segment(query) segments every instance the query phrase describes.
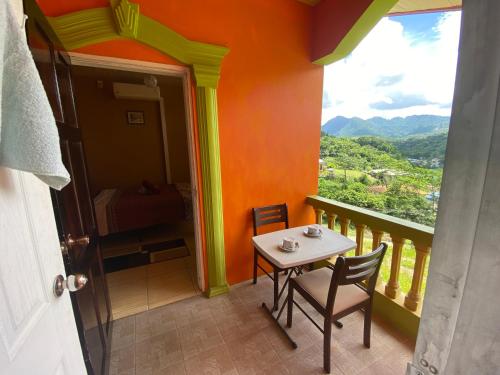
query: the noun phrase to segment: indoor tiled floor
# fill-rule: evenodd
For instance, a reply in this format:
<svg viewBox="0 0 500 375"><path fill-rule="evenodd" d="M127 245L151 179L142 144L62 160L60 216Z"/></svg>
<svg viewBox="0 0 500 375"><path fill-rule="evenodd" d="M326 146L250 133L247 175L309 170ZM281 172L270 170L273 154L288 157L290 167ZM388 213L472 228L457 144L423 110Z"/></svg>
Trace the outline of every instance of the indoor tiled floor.
<svg viewBox="0 0 500 375"><path fill-rule="evenodd" d="M322 335L298 310L294 308L294 323L289 332L298 344L298 349L293 350L260 306L262 301L270 302L272 293L271 283L269 279L261 277L256 285L246 282L232 287L230 293L210 299L198 296L122 319L114 321L110 375L125 374L215 374L232 375L271 374L322 374ZM367 349L362 345L363 321L361 312L342 319L344 329L333 328L332 353L332 374L351 375L383 374L387 375L404 374L407 362L411 359L413 348L409 341L375 318L372 328L371 348Z"/></svg>
<svg viewBox="0 0 500 375"><path fill-rule="evenodd" d="M111 302L113 318L118 319L142 312L200 294L196 284L195 273L191 257L184 257L176 259L128 269L107 274L107 278Z"/></svg>

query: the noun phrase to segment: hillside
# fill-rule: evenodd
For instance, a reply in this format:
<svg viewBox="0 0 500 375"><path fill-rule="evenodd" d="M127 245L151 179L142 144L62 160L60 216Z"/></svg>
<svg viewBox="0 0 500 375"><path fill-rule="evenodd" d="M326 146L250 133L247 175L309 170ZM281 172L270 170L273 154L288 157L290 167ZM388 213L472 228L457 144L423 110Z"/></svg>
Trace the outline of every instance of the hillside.
<svg viewBox="0 0 500 375"><path fill-rule="evenodd" d="M319 195L353 205L370 209L401 218L427 225L433 225L435 218L435 207L434 202L425 197L430 193L438 191L441 180L442 170L424 168L413 165L406 159L394 145L386 140L370 137L351 138L327 136L322 136L320 146L320 156L323 162L319 178Z"/></svg>
<svg viewBox="0 0 500 375"><path fill-rule="evenodd" d="M418 159L429 162L433 159L437 159L442 167L444 159L447 141L447 133L442 133L425 137L411 137L406 139L393 141L392 143L396 148L405 158Z"/></svg>
<svg viewBox="0 0 500 375"><path fill-rule="evenodd" d="M375 117L365 120L358 118L348 118L340 116L334 118L330 120L322 126L322 131L326 134L344 137L374 136L386 138L400 138L419 135L432 135L447 132L449 125L449 117L429 115L416 115L403 118L399 117L391 119L386 119L379 117Z"/></svg>

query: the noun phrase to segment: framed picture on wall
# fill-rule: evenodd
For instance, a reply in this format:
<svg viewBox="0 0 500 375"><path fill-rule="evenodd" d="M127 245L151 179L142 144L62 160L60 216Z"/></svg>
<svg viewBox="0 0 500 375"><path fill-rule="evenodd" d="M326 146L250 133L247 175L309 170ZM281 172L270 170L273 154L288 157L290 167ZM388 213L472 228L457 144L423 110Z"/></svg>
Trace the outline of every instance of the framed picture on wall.
<svg viewBox="0 0 500 375"><path fill-rule="evenodd" d="M134 126L140 125L144 125L145 123L144 116L144 112L142 111L127 111L127 120L129 125L136 125Z"/></svg>

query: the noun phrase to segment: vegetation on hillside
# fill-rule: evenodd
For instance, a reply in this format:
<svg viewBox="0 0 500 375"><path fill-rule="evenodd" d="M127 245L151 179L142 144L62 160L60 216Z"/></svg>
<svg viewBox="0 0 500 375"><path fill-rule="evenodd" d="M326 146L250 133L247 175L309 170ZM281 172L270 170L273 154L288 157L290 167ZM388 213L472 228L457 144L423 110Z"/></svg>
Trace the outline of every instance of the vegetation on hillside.
<svg viewBox="0 0 500 375"><path fill-rule="evenodd" d="M392 139L420 135L430 135L445 132L448 130L450 118L445 116L423 115L416 115L403 118L399 117L388 119L377 117L370 118L365 120L360 118L347 118L340 116L333 118L323 125L322 129L326 134L344 137L374 136Z"/></svg>
<svg viewBox="0 0 500 375"><path fill-rule="evenodd" d="M437 204L435 198L440 186L442 174L442 169L429 169L416 166L409 162L392 142L374 137L345 138L323 135L321 139L320 154L324 162L319 181L319 195L353 205L370 209L401 218L427 225L434 226Z"/></svg>
<svg viewBox="0 0 500 375"><path fill-rule="evenodd" d="M405 157L422 161L422 165L427 165L432 166L432 161L437 160L437 165L442 166L443 164L447 141L447 132L443 132L425 137L411 137L393 142L394 147Z"/></svg>

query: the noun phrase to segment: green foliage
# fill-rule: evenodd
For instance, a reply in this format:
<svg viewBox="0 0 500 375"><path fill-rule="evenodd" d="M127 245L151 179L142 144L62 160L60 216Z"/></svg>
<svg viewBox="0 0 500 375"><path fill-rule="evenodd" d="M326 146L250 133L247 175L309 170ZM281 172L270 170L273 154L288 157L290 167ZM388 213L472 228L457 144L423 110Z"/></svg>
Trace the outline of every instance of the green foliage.
<svg viewBox="0 0 500 375"><path fill-rule="evenodd" d="M319 195L356 206L370 209L426 225L434 225L436 210L435 204L424 197L429 193L439 191L442 172L439 168L433 170L414 166L405 159L389 142L372 137L352 138L344 138L329 136L322 136L320 146L321 157L334 172L321 172L319 182Z"/></svg>
<svg viewBox="0 0 500 375"><path fill-rule="evenodd" d="M325 197L360 207L372 209L379 211L383 210L385 206L384 196L370 193L367 189L367 186L359 182L355 182L354 180L341 181L338 179L329 180L320 178L319 183L319 195Z"/></svg>
<svg viewBox="0 0 500 375"><path fill-rule="evenodd" d="M370 185L370 180L368 176L369 175L363 174L358 178L358 180L357 181L365 185Z"/></svg>
<svg viewBox="0 0 500 375"><path fill-rule="evenodd" d="M362 146L368 145L376 149L394 155L398 154L398 150L395 145L388 141L377 137L369 136L360 137L354 140L359 144Z"/></svg>
<svg viewBox="0 0 500 375"><path fill-rule="evenodd" d="M447 141L447 132L426 137L413 137L401 140L394 141L394 146L401 154L407 158L420 159L428 162L434 159L438 159L441 166L443 164Z"/></svg>

